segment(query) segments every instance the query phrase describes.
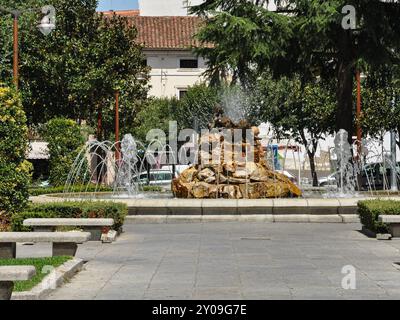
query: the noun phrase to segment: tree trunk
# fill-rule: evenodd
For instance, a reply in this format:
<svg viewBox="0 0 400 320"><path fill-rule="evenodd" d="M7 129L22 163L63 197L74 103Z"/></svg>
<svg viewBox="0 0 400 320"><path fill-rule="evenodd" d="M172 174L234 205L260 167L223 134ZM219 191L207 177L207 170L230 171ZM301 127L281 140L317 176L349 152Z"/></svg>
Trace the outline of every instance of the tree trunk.
<svg viewBox="0 0 400 320"><path fill-rule="evenodd" d="M352 137L354 133L354 122L353 99L353 90L355 70L355 58L351 33L346 31L339 39L338 48L339 46L337 77L338 82L337 93L337 99L336 126L336 130L344 129L348 132L349 142L352 145Z"/></svg>
<svg viewBox="0 0 400 320"><path fill-rule="evenodd" d="M311 152L308 152L309 161L310 163L310 167L313 183L313 187L318 187L319 183L318 180L317 171L316 173L315 157L315 153Z"/></svg>

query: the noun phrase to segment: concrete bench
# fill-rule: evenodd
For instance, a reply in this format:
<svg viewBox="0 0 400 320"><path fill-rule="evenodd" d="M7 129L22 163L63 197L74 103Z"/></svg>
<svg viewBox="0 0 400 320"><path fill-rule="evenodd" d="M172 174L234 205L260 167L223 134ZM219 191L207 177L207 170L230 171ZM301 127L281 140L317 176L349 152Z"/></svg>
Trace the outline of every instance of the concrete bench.
<svg viewBox="0 0 400 320"><path fill-rule="evenodd" d="M14 281L26 281L31 279L36 275L36 270L34 266L0 266L0 300L10 300L14 286Z"/></svg>
<svg viewBox="0 0 400 320"><path fill-rule="evenodd" d="M35 232L50 232L55 231L57 227L80 227L86 232L91 232L91 241L100 241L104 228L111 228L114 224L114 219L92 218L87 219L75 218L35 218L33 219L28 219L24 220L23 225L29 227L33 227Z"/></svg>
<svg viewBox="0 0 400 320"><path fill-rule="evenodd" d="M0 232L0 259L15 258L16 256L16 243L52 243L52 256L75 256L77 249L77 245L89 241L90 237L90 233L86 232Z"/></svg>
<svg viewBox="0 0 400 320"><path fill-rule="evenodd" d="M379 221L388 225L390 230L391 235L394 237L400 237L400 215L382 215L378 217Z"/></svg>

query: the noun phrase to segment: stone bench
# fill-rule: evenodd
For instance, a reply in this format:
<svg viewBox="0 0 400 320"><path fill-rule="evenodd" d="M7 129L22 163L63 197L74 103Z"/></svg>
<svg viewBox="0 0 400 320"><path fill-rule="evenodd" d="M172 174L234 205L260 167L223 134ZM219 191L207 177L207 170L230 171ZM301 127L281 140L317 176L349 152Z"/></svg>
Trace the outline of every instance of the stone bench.
<svg viewBox="0 0 400 320"><path fill-rule="evenodd" d="M29 227L33 227L35 232L50 232L55 231L57 227L80 227L86 232L91 232L91 241L100 241L104 228L111 228L114 224L114 219L92 218L85 219L83 218L42 218L44 219L36 218L33 219L28 219L24 220L23 225Z"/></svg>
<svg viewBox="0 0 400 320"><path fill-rule="evenodd" d="M0 300L10 300L12 295L13 290L15 281L26 281L31 279L36 275L36 270L34 266L0 266Z"/></svg>
<svg viewBox="0 0 400 320"><path fill-rule="evenodd" d="M400 237L400 215L380 215L378 219L379 221L388 225L390 230L391 235L394 237Z"/></svg>
<svg viewBox="0 0 400 320"><path fill-rule="evenodd" d="M91 235L87 232L0 232L0 259L15 258L16 256L16 243L52 243L52 256L75 256L77 249L77 245L89 241Z"/></svg>

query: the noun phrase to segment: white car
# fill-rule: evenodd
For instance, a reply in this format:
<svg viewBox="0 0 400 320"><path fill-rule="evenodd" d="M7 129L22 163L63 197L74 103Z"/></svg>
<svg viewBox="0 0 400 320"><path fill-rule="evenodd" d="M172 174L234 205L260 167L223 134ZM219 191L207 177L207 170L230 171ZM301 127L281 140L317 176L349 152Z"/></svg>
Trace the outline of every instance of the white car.
<svg viewBox="0 0 400 320"><path fill-rule="evenodd" d="M319 179L319 185L320 187L329 186L335 186L337 185L336 178L336 174L332 174L327 177L322 177L324 178Z"/></svg>
<svg viewBox="0 0 400 320"><path fill-rule="evenodd" d="M172 182L173 176L173 175L172 171L168 170L151 170L150 173L150 180L147 173L148 172L142 172L139 177L140 182L145 185L167 186L170 187ZM175 174L175 177L177 177L177 174Z"/></svg>

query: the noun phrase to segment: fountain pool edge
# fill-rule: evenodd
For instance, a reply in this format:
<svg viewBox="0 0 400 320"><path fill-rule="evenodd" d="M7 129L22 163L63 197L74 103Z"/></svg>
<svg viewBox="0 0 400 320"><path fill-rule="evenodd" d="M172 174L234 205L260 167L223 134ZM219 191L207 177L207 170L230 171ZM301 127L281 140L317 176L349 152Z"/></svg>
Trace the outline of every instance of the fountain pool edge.
<svg viewBox="0 0 400 320"><path fill-rule="evenodd" d="M357 203L362 200L381 199L388 199L400 201L400 196L386 196L382 197L314 199L261 199L257 200L245 199L240 200L228 199L113 199L99 199L95 201L108 201L123 203L128 206L128 222L155 222L159 223L168 222L234 221L277 222L324 222L348 223L359 222L357 211ZM63 198L63 195L57 194L37 196L29 199L34 203L46 203L68 201L83 201L79 198Z"/></svg>

